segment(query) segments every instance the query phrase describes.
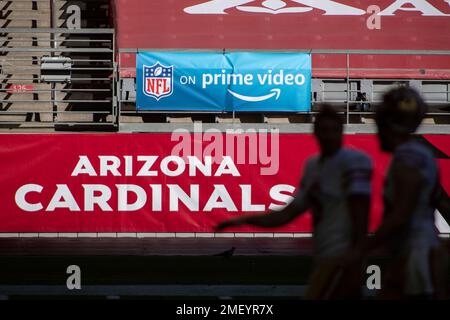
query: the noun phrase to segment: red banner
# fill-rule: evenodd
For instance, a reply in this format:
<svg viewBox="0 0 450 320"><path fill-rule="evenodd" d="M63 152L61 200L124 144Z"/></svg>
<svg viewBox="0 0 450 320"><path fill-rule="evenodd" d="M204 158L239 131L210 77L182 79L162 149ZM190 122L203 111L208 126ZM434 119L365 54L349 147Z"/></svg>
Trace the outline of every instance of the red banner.
<svg viewBox="0 0 450 320"><path fill-rule="evenodd" d="M213 232L212 227L220 221L245 213L264 211L286 203L297 187L303 168L304 161L318 150L313 136L304 134L256 134L232 135L216 133L176 134L158 134L2 134L0 148L0 180L1 190L0 232ZM389 157L379 151L375 135L348 135L345 139L346 145L366 152L374 159L373 200L370 224L371 231L380 223L382 209L381 194L384 173L389 162ZM287 226L270 230L247 227L237 228L229 231L244 232L311 232L311 217L306 213ZM449 151L449 135L426 136L431 145L444 155ZM450 163L446 155L439 159L444 187L449 191Z"/></svg>

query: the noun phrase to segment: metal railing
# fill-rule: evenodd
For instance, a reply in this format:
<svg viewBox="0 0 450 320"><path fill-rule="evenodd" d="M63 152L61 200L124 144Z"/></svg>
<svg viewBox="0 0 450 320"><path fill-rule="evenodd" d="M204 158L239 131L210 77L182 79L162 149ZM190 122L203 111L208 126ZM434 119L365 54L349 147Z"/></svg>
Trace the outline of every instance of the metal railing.
<svg viewBox="0 0 450 320"><path fill-rule="evenodd" d="M116 80L115 63L115 35L113 29L96 29L26 28L0 28L0 41L2 45L0 52L0 124L5 125L22 125L30 121L30 115L36 115L36 120L42 125L53 126L59 124L77 125L82 124L117 126L117 111L115 101L115 84ZM69 70L71 74L70 81L60 82L50 82L40 78L41 70L40 61L43 56L58 57L69 57L73 63ZM17 44L21 38L22 45ZM31 41L31 45L23 44ZM51 117L44 117L40 115L48 115Z"/></svg>
<svg viewBox="0 0 450 320"><path fill-rule="evenodd" d="M450 116L450 111L440 111L450 105L450 70L435 70L427 69L426 71L437 71L446 76L439 78L416 77L423 73L423 69L405 68L370 68L352 67L351 57L365 55L380 55L410 57L417 56L445 56L450 60L450 51L433 50L308 50L278 50L284 52L311 53L314 62L315 55L339 55L345 57L345 65L331 68L315 68L313 63L313 72L329 72L340 73L339 76L327 78L313 76L312 99L311 112L298 112L297 114L313 115L317 113L315 106L320 103L330 103L338 105L341 114L345 115L347 123L351 123L351 116L368 117L374 116L374 107L367 111L354 111L363 102L373 106L381 102L381 95L388 87L396 85L409 85L416 86L422 93L431 107L428 117ZM119 48L117 59L118 65L117 98L119 115L138 116L155 113L185 114L206 113L221 114L217 112L187 111L169 111L165 110L143 111L136 110L135 105L136 87L135 80L132 76L126 75L134 72L135 67L123 67L122 62L125 54L135 56L138 52L149 51L207 51L212 52L212 50L194 50L182 49L178 50L133 48ZM396 77L388 76L384 77L380 76L374 77L354 76L356 72L369 74L374 72L394 74L408 73L412 76ZM356 100L357 94L365 92L368 97L367 101ZM441 99L437 100L428 97L440 95ZM377 85L383 90L376 90ZM236 52L245 50L232 50ZM428 86L433 90L427 90ZM236 114L232 113L233 119Z"/></svg>
<svg viewBox="0 0 450 320"><path fill-rule="evenodd" d="M59 124L77 125L81 124L118 126L119 118L124 115L141 116L151 113L182 114L205 113L205 112L154 110L156 111L138 111L135 107L135 78L123 74L136 71L134 66L122 67L123 54L135 55L140 51L150 51L155 49L115 49L115 35L113 29L79 29L75 30L58 28L40 29L18 28L0 29L0 41L4 44L0 50L0 125L22 125L30 122L34 114L39 124L52 126ZM352 67L351 58L356 55L442 56L450 58L450 51L436 51L368 50L295 50L295 52L307 52L316 55L345 55L345 66L328 68L313 68L313 72L340 72L340 76L326 78L314 77L312 89L312 107L310 112L300 112L296 114L312 115L316 113L315 105L325 102L340 105L340 111L346 118L347 123L352 123L351 117L372 117L375 109L365 110L353 110L364 102L373 105L379 104L381 95L388 87L397 84L417 86L432 107L427 116L431 117L450 116L450 76L450 70L436 70L448 76L438 79L432 79L408 77L394 79L389 77L367 78L352 75L356 72L388 72L392 74L405 71L417 74L422 70L399 68L387 68L383 69ZM72 73L71 82L58 84L41 81L39 60L45 55L70 57L74 65L69 69ZM367 101L356 100L357 93L367 93ZM15 45L21 42L31 41L33 45ZM11 121L7 116L14 116ZM219 112L208 112L215 115Z"/></svg>

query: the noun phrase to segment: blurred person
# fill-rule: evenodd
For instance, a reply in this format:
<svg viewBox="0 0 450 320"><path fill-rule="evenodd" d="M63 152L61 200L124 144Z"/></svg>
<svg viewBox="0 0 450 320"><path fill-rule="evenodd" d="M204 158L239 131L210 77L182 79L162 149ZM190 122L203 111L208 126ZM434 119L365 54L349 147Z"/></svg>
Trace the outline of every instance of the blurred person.
<svg viewBox="0 0 450 320"><path fill-rule="evenodd" d="M366 92L358 92L357 94L356 101L358 101L358 108L360 112L365 112L369 111L370 107L370 105L368 102L367 96Z"/></svg>
<svg viewBox="0 0 450 320"><path fill-rule="evenodd" d="M384 94L383 104L376 109L376 121L380 146L383 151L392 153L392 160L385 179L384 192L384 214L382 223L373 236L368 238L357 246L353 258L346 262L358 261L366 254L375 248L383 246L390 252L391 260L384 275L382 272L383 282L379 297L383 299L411 299L446 298L447 252L441 244L435 224L434 214L437 207L443 215L448 217L448 196L440 185L438 167L432 151L423 144L414 139L413 134L419 126L427 111L427 107L420 94L411 88L399 87Z"/></svg>
<svg viewBox="0 0 450 320"><path fill-rule="evenodd" d="M314 123L314 134L320 147L320 154L310 158L306 163L300 185L292 201L282 211L272 211L268 213L245 215L222 222L215 228L218 230L246 224L255 226L272 228L285 225L311 208L313 214L315 267L309 282L305 299L332 299L359 298L361 294L362 261L358 261L344 268L339 265L340 257L344 255L367 235L368 217L370 207L372 164L370 158L362 152L342 147L343 127L342 119L336 111L328 105L323 105Z"/></svg>

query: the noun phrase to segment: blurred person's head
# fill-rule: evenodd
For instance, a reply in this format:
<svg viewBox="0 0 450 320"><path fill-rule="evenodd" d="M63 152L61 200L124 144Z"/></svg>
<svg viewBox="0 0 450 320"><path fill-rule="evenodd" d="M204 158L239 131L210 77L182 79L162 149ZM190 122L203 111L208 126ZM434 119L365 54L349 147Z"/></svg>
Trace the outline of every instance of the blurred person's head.
<svg viewBox="0 0 450 320"><path fill-rule="evenodd" d="M341 148L342 144L343 124L342 119L335 109L331 105L324 104L320 106L318 115L316 117L314 124L314 133L317 139L320 146L322 156L329 156L335 153Z"/></svg>
<svg viewBox="0 0 450 320"><path fill-rule="evenodd" d="M427 106L418 92L414 89L403 87L399 87L386 92L383 98L383 103L377 108L375 117L381 149L387 152L391 152L400 144L408 140L417 129L421 123L427 111Z"/></svg>

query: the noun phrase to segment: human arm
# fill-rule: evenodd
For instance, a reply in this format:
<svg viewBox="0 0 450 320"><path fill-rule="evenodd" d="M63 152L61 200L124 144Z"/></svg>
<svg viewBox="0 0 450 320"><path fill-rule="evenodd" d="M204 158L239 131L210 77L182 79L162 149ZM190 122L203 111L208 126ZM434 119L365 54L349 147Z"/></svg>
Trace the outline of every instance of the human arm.
<svg viewBox="0 0 450 320"><path fill-rule="evenodd" d="M221 222L216 226L216 230L219 231L232 226L249 225L268 228L281 226L288 223L307 210L309 206L306 195L301 190L288 205L280 211L270 211L269 213L245 215L234 218Z"/></svg>

